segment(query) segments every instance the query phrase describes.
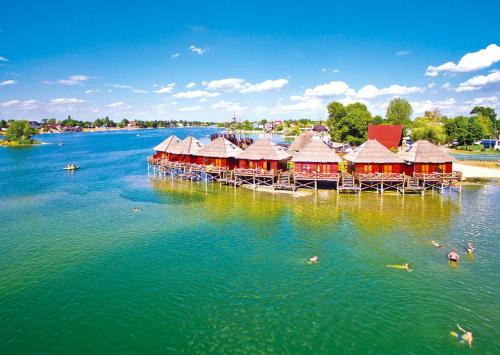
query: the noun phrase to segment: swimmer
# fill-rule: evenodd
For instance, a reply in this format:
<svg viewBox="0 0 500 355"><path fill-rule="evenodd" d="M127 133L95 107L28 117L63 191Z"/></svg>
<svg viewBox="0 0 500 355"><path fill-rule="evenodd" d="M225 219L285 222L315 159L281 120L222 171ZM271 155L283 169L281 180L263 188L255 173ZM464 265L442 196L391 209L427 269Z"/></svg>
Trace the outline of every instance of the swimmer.
<svg viewBox="0 0 500 355"><path fill-rule="evenodd" d="M409 272L410 272L414 271L410 268L409 263L406 263L402 265L398 264L393 264L387 265L387 267L397 269L405 270Z"/></svg>
<svg viewBox="0 0 500 355"><path fill-rule="evenodd" d="M472 347L473 337L473 335L471 331L467 331L464 329L457 323L457 328L464 333L461 335L453 331L450 332L450 334L458 339L462 343L468 343L469 347Z"/></svg>
<svg viewBox="0 0 500 355"><path fill-rule="evenodd" d="M432 239L432 244L436 247L440 248L444 246L438 242L437 242L433 240Z"/></svg>
<svg viewBox="0 0 500 355"><path fill-rule="evenodd" d="M318 256L315 256L308 258L307 261L308 264L316 264L320 261L319 260Z"/></svg>
<svg viewBox="0 0 500 355"><path fill-rule="evenodd" d="M474 248L472 243L470 242L468 242L467 248L467 252L468 254L472 254L473 253L475 248Z"/></svg>
<svg viewBox="0 0 500 355"><path fill-rule="evenodd" d="M138 208L134 207L133 210L135 212L139 212L142 211Z"/></svg>
<svg viewBox="0 0 500 355"><path fill-rule="evenodd" d="M449 252L448 257L449 261L458 262L459 258L459 256L456 250L457 249L453 249Z"/></svg>

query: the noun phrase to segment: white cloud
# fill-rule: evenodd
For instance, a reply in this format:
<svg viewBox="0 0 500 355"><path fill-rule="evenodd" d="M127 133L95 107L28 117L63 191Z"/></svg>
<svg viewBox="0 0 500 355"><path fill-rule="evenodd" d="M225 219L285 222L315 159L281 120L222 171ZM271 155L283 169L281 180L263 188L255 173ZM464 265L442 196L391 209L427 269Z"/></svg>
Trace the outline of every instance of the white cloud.
<svg viewBox="0 0 500 355"><path fill-rule="evenodd" d="M6 57L0 56L0 62L8 62L9 61Z"/></svg>
<svg viewBox="0 0 500 355"><path fill-rule="evenodd" d="M475 106L479 105L483 105L488 104L493 105L498 103L498 98L495 96L491 96L489 97L480 97L474 98L471 100L465 101L465 104L473 105Z"/></svg>
<svg viewBox="0 0 500 355"><path fill-rule="evenodd" d="M262 82L254 84L248 84L239 92L244 93L259 92L273 90L277 90L281 89L287 85L288 84L288 80L284 79L279 79L275 80L266 80Z"/></svg>
<svg viewBox="0 0 500 355"><path fill-rule="evenodd" d="M440 72L469 72L487 68L500 60L500 47L495 44L490 44L489 46L476 52L468 53L462 57L458 63L449 62L436 66L429 65L425 74L428 76L436 77Z"/></svg>
<svg viewBox="0 0 500 355"><path fill-rule="evenodd" d="M190 91L182 92L172 95L173 97L177 98L188 99L199 98L206 97L204 98L220 96L220 94L216 92L210 92L202 90L192 90L194 91Z"/></svg>
<svg viewBox="0 0 500 355"><path fill-rule="evenodd" d="M132 89L131 92L136 93L144 94L148 92L146 90L138 89Z"/></svg>
<svg viewBox="0 0 500 355"><path fill-rule="evenodd" d="M214 80L207 82L202 82L202 85L208 89L213 90L225 90L230 91L243 89L245 85L245 80L238 78L224 78L226 79Z"/></svg>
<svg viewBox="0 0 500 355"><path fill-rule="evenodd" d="M139 93L143 94L148 92L145 90L140 89L136 89L129 85L117 84L107 84L108 86L121 89L125 89L129 90L134 93Z"/></svg>
<svg viewBox="0 0 500 355"><path fill-rule="evenodd" d="M8 107L13 106L19 103L21 101L17 100L11 100L9 101L4 102L0 105L3 107Z"/></svg>
<svg viewBox="0 0 500 355"><path fill-rule="evenodd" d="M196 86L198 84L195 82L192 82L188 83L185 87L189 89L190 89Z"/></svg>
<svg viewBox="0 0 500 355"><path fill-rule="evenodd" d="M481 89L484 86L500 82L500 71L494 71L487 75L479 75L472 78L458 85L460 86L456 88L456 91L459 92L473 91Z"/></svg>
<svg viewBox="0 0 500 355"><path fill-rule="evenodd" d="M175 83L171 83L157 90L155 90L155 93L164 94L164 93L168 93L172 92L175 86Z"/></svg>
<svg viewBox="0 0 500 355"><path fill-rule="evenodd" d="M208 46L207 48L201 48L194 46L196 45L191 45L189 48L192 52L198 54L198 55L202 55L208 51L209 50Z"/></svg>
<svg viewBox="0 0 500 355"><path fill-rule="evenodd" d="M62 97L64 98L60 98L52 99L51 102L53 104L69 104L82 103L86 101L84 100L83 100L75 98L68 98Z"/></svg>
<svg viewBox="0 0 500 355"><path fill-rule="evenodd" d="M239 103L228 101L224 101L222 100L212 105L211 107L215 109L221 109L225 111L242 111L248 108L249 107L242 107Z"/></svg>
<svg viewBox="0 0 500 355"><path fill-rule="evenodd" d="M448 82L444 83L441 87L441 88L446 90L450 88L451 86L452 85Z"/></svg>
<svg viewBox="0 0 500 355"><path fill-rule="evenodd" d="M107 107L112 108L120 107L124 105L125 103L121 101L119 102L114 102L107 105Z"/></svg>
<svg viewBox="0 0 500 355"><path fill-rule="evenodd" d="M349 91L349 85L342 81L332 81L326 84L319 85L313 88L309 88L305 90L305 96L312 97L327 97L345 94Z"/></svg>
<svg viewBox="0 0 500 355"><path fill-rule="evenodd" d="M22 101L15 99L16 100L5 101L7 102L0 103L0 107L9 108L13 108L25 110L29 110L34 109L38 107L38 101L36 100L28 100Z"/></svg>
<svg viewBox="0 0 500 355"><path fill-rule="evenodd" d="M89 89L85 91L85 94L91 95L93 92L93 90L91 89Z"/></svg>
<svg viewBox="0 0 500 355"><path fill-rule="evenodd" d="M321 99L313 97L315 98L309 98L302 100L296 100L299 102L292 104L278 104L275 109L276 112L281 113L289 113L300 112L315 113L325 111L326 113L326 108Z"/></svg>
<svg viewBox="0 0 500 355"><path fill-rule="evenodd" d="M16 80L5 80L0 82L0 86L5 86L14 85L18 83Z"/></svg>
<svg viewBox="0 0 500 355"><path fill-rule="evenodd" d="M190 106L192 107L187 107L179 108L178 111L181 112L190 112L199 111L203 109L203 107L201 106Z"/></svg>
<svg viewBox="0 0 500 355"><path fill-rule="evenodd" d="M410 87L398 85L392 85L386 88L379 89L375 86L370 84L371 85L367 85L358 91L356 97L360 99L369 99L385 95L407 95L416 93L420 93L424 91L424 89L420 87Z"/></svg>
<svg viewBox="0 0 500 355"><path fill-rule="evenodd" d="M408 50L400 50L402 51L398 51L394 54L397 56L405 56L411 54L412 52Z"/></svg>
<svg viewBox="0 0 500 355"><path fill-rule="evenodd" d="M65 79L58 80L58 83L64 85L74 85L79 84L86 81L90 79L90 77L85 75L73 75Z"/></svg>
<svg viewBox="0 0 500 355"><path fill-rule="evenodd" d="M178 53L175 53L171 55L172 60L173 59L177 58L182 54Z"/></svg>
<svg viewBox="0 0 500 355"><path fill-rule="evenodd" d="M437 101L428 100L418 101L411 101L410 103L415 112L415 116L423 114L426 111L431 111L437 108L443 113L458 114L463 112L463 109L457 102L454 98L448 98L448 99Z"/></svg>

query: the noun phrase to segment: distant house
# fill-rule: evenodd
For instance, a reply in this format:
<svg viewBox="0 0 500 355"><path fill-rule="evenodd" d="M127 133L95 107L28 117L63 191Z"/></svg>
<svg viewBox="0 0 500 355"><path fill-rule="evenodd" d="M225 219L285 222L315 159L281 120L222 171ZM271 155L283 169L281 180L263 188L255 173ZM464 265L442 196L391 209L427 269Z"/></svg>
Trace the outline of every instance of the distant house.
<svg viewBox="0 0 500 355"><path fill-rule="evenodd" d="M138 128L140 127L138 123L136 122L138 121L130 121L127 125L128 128Z"/></svg>
<svg viewBox="0 0 500 355"><path fill-rule="evenodd" d="M368 140L376 140L389 149L397 149L402 144L403 134L403 125L368 125Z"/></svg>
<svg viewBox="0 0 500 355"><path fill-rule="evenodd" d="M29 124L31 128L33 128L38 129L42 127L42 124L40 122L34 121L29 121Z"/></svg>
<svg viewBox="0 0 500 355"><path fill-rule="evenodd" d="M328 133L330 131L329 128L321 124L314 124L312 128L312 131L320 133Z"/></svg>

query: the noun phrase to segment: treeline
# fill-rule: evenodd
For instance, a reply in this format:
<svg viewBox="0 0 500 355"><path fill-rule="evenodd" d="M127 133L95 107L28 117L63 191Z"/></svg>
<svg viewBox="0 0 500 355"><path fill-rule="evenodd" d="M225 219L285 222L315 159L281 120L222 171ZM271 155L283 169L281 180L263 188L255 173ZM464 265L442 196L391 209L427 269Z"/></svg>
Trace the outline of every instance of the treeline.
<svg viewBox="0 0 500 355"><path fill-rule="evenodd" d="M481 139L498 137L500 126L495 110L489 107L478 106L473 108L469 116L445 117L439 110L429 111L412 121L411 117L413 110L409 102L403 98L395 98L390 102L384 118L372 115L364 104L358 102L345 105L339 102L331 102L328 106L328 118L326 124L330 129L330 133L334 141L351 143L357 145L363 143L367 138L368 124L380 124L401 125L405 126L405 133L409 133L413 141L425 139L438 144L455 142L459 145L470 145Z"/></svg>

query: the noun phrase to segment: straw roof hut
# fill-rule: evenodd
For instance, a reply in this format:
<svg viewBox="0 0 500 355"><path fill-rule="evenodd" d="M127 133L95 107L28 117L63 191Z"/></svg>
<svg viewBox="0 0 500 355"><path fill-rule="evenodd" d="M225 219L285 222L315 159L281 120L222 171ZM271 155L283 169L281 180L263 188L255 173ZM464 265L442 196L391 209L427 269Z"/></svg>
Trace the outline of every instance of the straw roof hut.
<svg viewBox="0 0 500 355"><path fill-rule="evenodd" d="M293 156L292 161L295 162L323 163L338 163L342 161L340 157L336 153L336 152L320 139L316 137L313 139L299 151Z"/></svg>
<svg viewBox="0 0 500 355"><path fill-rule="evenodd" d="M195 155L203 146L203 145L200 141L193 137L189 136L175 145L170 149L171 154L182 155Z"/></svg>
<svg viewBox="0 0 500 355"><path fill-rule="evenodd" d="M385 164L389 164L393 163L397 164L404 163L403 159L395 154L387 148L382 144L376 140L368 140L353 151L345 155L344 159L352 163L362 163Z"/></svg>
<svg viewBox="0 0 500 355"><path fill-rule="evenodd" d="M264 139L257 141L244 150L236 156L237 159L242 160L251 160L255 161L262 160L272 160L276 161L285 160L291 157L289 153L279 147L275 144L268 140Z"/></svg>
<svg viewBox="0 0 500 355"><path fill-rule="evenodd" d="M223 158L232 158L236 157L236 155L240 154L243 150L235 145L231 142L223 137L218 137L197 151L196 155L204 157Z"/></svg>
<svg viewBox="0 0 500 355"><path fill-rule="evenodd" d="M171 135L159 144L153 148L155 151L160 152L166 152L178 143L180 142L180 139L174 135Z"/></svg>
<svg viewBox="0 0 500 355"><path fill-rule="evenodd" d="M315 132L311 131L308 131L301 134L292 142L290 146L287 150L287 152L293 156L297 153L305 146L312 141L312 137L316 136Z"/></svg>
<svg viewBox="0 0 500 355"><path fill-rule="evenodd" d="M407 162L412 163L446 163L455 161L454 157L453 157L443 150L437 146L430 142L426 140L419 140L410 146L410 148L404 151L399 152L398 155L402 158Z"/></svg>

